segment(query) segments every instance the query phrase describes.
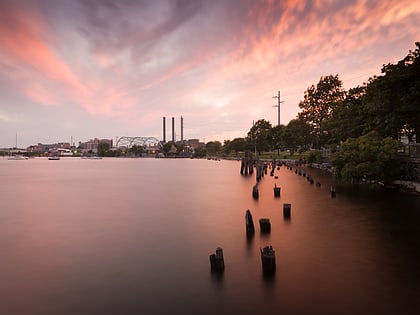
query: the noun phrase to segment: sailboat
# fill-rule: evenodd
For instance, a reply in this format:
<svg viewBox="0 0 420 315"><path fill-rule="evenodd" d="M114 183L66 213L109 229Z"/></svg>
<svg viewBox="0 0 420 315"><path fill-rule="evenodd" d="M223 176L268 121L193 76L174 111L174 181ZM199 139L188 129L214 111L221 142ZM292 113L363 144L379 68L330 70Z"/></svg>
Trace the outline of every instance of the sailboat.
<svg viewBox="0 0 420 315"><path fill-rule="evenodd" d="M28 156L26 156L20 153L12 155L11 155L9 150L9 155L8 160L28 160ZM15 149L16 147L16 152L19 152L17 145L17 132L16 134L16 144Z"/></svg>

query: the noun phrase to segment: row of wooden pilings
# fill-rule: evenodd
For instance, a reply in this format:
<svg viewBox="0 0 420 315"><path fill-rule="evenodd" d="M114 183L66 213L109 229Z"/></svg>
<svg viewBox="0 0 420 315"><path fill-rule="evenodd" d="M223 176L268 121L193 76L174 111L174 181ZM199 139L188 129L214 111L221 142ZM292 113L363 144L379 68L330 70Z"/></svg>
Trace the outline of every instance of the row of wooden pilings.
<svg viewBox="0 0 420 315"><path fill-rule="evenodd" d="M314 180L312 176L308 174L303 170L296 167L295 172L297 175L305 177L310 184L314 184L315 181ZM332 198L335 198L336 196L336 189L332 184L330 187L330 194ZM321 187L321 183L320 182L316 182L316 187ZM294 169L290 166L287 167L291 170L293 170Z"/></svg>
<svg viewBox="0 0 420 315"><path fill-rule="evenodd" d="M245 156L241 161L241 175L253 174L254 165L256 170L256 183L253 187L252 192L252 197L257 200L259 197L258 183L267 172L268 164L261 161L257 157L254 161L249 151L245 155ZM276 260L275 251L271 245L260 248L262 269L265 274L273 274L276 269ZM215 253L210 255L211 270L215 272L223 272L225 268L223 249L219 246ZM245 213L246 233L248 238L253 237L255 230L252 215L249 209ZM261 234L270 233L271 231L271 223L269 218L260 218L259 220L260 230ZM296 167L295 173L306 178L311 185L315 183L314 178L301 169ZM291 219L291 203L283 203L283 213L284 219ZM279 169L282 164L277 164L274 156L271 165L271 169L270 176L274 176L274 172L275 168ZM280 198L281 188L275 184L273 189L274 191L274 197ZM336 190L334 186L330 186L330 193L332 198L336 197ZM316 186L320 188L321 186L321 182L316 182ZM286 164L289 170L293 170L292 166Z"/></svg>

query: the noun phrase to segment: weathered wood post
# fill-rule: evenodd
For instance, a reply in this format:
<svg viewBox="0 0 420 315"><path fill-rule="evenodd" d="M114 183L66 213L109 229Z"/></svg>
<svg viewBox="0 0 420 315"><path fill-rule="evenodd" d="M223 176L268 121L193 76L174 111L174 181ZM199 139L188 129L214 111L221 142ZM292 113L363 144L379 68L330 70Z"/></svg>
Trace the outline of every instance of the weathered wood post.
<svg viewBox="0 0 420 315"><path fill-rule="evenodd" d="M290 219L291 215L291 204L289 203L284 203L283 206L283 215L285 219Z"/></svg>
<svg viewBox="0 0 420 315"><path fill-rule="evenodd" d="M281 187L277 187L276 183L273 189L274 191L274 197L280 197Z"/></svg>
<svg viewBox="0 0 420 315"><path fill-rule="evenodd" d="M218 247L215 254L211 254L209 257L210 260L211 270L215 272L223 272L225 267L223 253L223 251L221 247Z"/></svg>
<svg viewBox="0 0 420 315"><path fill-rule="evenodd" d="M241 160L241 169L240 171L241 175L249 175L253 174L254 163L253 160L251 152L248 149L245 153L245 158L244 156Z"/></svg>
<svg viewBox="0 0 420 315"><path fill-rule="evenodd" d="M267 246L262 249L260 248L262 264L262 268L264 273L269 274L274 273L276 269L276 263L275 252L272 247L273 246Z"/></svg>
<svg viewBox="0 0 420 315"><path fill-rule="evenodd" d="M269 218L262 218L260 219L259 220L260 228L260 232L264 234L266 233L270 233L271 229L271 225L270 220Z"/></svg>
<svg viewBox="0 0 420 315"><path fill-rule="evenodd" d="M259 199L259 195L258 184L257 182L253 187L252 192L252 197L255 199Z"/></svg>
<svg viewBox="0 0 420 315"><path fill-rule="evenodd" d="M252 236L255 232L255 230L252 215L249 209L246 212L245 218L246 228L246 232L247 236Z"/></svg>

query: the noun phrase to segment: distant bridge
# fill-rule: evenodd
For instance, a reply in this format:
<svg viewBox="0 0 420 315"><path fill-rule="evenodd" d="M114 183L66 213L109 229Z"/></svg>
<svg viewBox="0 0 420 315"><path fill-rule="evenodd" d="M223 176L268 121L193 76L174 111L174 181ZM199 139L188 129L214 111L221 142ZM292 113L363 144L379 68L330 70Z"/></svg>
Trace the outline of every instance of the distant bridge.
<svg viewBox="0 0 420 315"><path fill-rule="evenodd" d="M162 149L162 145L160 141L160 140L154 137L130 137L124 136L117 139L116 146L117 148L121 147L130 148L134 146L135 145L140 146L144 146L148 147L153 146L157 146Z"/></svg>

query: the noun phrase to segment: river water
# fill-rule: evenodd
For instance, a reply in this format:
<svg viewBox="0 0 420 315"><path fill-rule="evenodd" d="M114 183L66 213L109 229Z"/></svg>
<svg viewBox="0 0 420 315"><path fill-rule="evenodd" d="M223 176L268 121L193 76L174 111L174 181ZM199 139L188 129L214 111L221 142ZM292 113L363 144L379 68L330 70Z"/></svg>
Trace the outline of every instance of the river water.
<svg viewBox="0 0 420 315"><path fill-rule="evenodd" d="M260 199L253 201L251 191L256 178L240 176L240 162L179 159L113 159L91 160L64 158L58 161L37 158L24 161L0 160L0 314L263 314L268 312L277 314L418 314L420 299L420 196L365 186L356 186L333 183L330 175L315 169L305 169L322 186L310 185L307 179L284 167L274 173L279 179L267 175L260 181ZM271 244L276 252L277 271L269 278L262 273L260 248ZM222 275L210 273L209 257L219 245L223 249L226 268ZM251 211L256 229L254 237L248 241L245 234L245 211ZM259 234L258 218L270 218L271 234ZM290 203L292 208L290 221L283 218L283 203ZM281 198L274 198L273 185L281 186ZM331 198L329 188L332 183L337 187L337 198Z"/></svg>

